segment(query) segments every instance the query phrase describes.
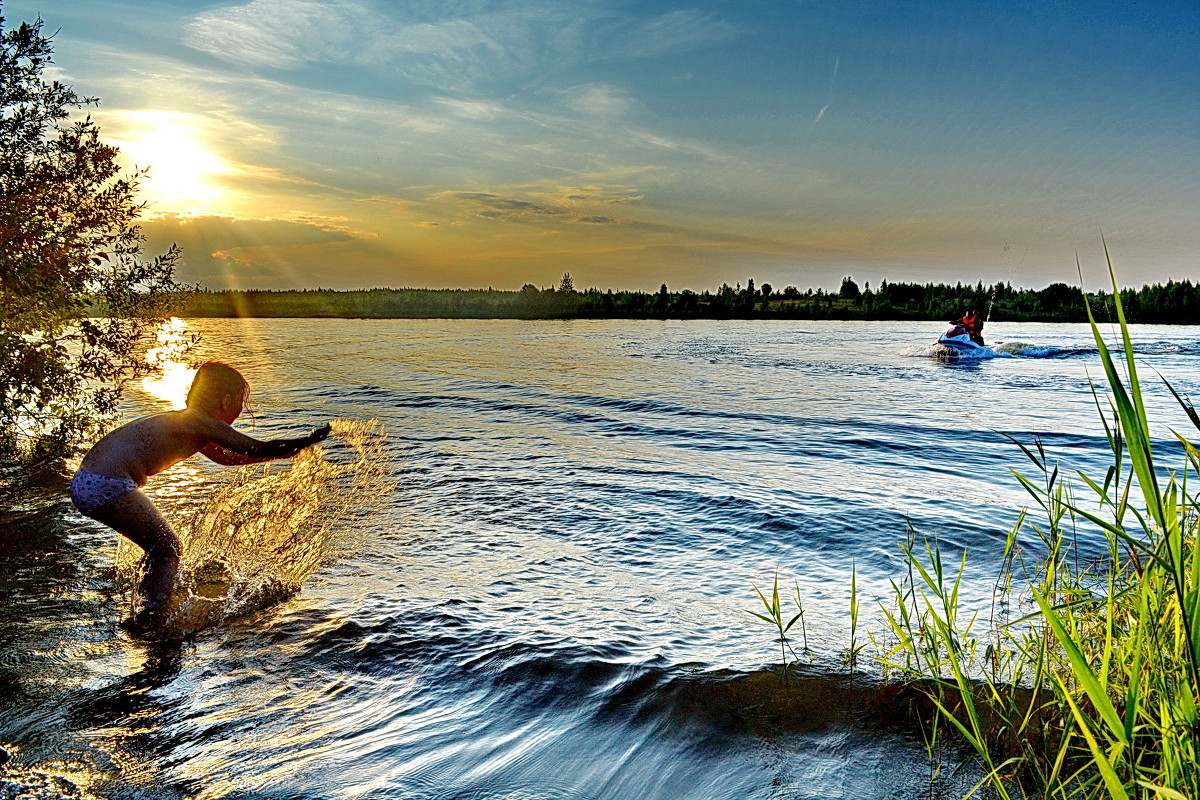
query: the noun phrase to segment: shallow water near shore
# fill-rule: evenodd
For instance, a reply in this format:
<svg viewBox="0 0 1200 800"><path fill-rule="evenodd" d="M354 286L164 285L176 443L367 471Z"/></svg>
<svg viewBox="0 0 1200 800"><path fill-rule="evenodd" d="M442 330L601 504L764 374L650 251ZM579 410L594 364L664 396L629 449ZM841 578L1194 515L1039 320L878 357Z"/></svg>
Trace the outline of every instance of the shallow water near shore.
<svg viewBox="0 0 1200 800"><path fill-rule="evenodd" d="M919 734L863 674L851 679L840 657L848 644L850 574L855 571L869 628L880 632L872 606L901 575L906 521L939 542L950 561L969 551L965 600L986 612L1005 536L1027 498L1008 470L1031 466L1001 430L1031 445L1035 435L1063 465L1103 476L1108 451L1087 379L1104 377L1086 325L993 324L984 333L1003 358L966 361L938 358L930 347L942 324L700 321L190 320L186 329L202 336L199 355L233 362L250 380L255 418L237 426L260 439L298 434L328 419L377 420L383 435L365 457L344 438L329 441L321 463L345 466L363 458L389 490L356 505L355 471L330 468L314 492L330 526L306 553L302 582L264 608L242 607L178 641L139 643L116 631L130 601L116 577L116 535L75 512L60 485L3 516L0 547L0 743L12 756L8 769L59 772L99 796L127 798L768 798L960 796L973 782L973 767L943 770L934 786ZM1132 330L1164 466L1182 464L1167 428L1189 425L1154 370L1185 394L1200 395L1200 327L1136 326ZM233 521L249 501L219 499L233 485L279 494L258 498L280 521L289 467L233 473L195 458L151 480L150 493L174 520L206 530L198 512L213 496ZM785 685L772 632L747 614L776 575L803 592L811 657ZM122 411L127 417L169 408L187 376L169 372L166 380L134 390ZM1099 555L1099 541L1081 529L1081 556ZM293 565L281 539L268 548ZM304 503L286 502L298 520Z"/></svg>

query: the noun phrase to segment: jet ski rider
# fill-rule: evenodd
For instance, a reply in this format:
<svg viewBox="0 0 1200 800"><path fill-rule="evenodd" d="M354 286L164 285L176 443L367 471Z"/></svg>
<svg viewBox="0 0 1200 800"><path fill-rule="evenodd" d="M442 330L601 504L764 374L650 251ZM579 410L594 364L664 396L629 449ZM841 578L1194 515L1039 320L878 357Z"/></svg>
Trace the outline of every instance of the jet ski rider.
<svg viewBox="0 0 1200 800"><path fill-rule="evenodd" d="M982 336L982 330L985 323L976 310L972 309L966 313L958 324L965 328L971 340L980 346L985 346L984 340Z"/></svg>

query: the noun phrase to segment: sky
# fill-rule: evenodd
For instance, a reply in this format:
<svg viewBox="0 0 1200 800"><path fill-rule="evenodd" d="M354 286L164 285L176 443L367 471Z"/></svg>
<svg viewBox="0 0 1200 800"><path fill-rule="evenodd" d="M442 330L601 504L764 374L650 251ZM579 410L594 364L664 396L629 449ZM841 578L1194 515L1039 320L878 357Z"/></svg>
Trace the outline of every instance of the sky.
<svg viewBox="0 0 1200 800"><path fill-rule="evenodd" d="M577 288L702 290L754 278L759 285L837 288L845 275L859 281L1002 281L1036 289L1060 280L1093 288L1107 281L1103 240L1125 286L1200 277L1200 2L1085 0L873 0L635 2L612 0L5 0L6 25L41 16L56 42L52 76L101 101L91 114L132 167L147 167L144 229L151 253L177 241L185 251L178 277L210 288L553 287L569 271Z"/></svg>

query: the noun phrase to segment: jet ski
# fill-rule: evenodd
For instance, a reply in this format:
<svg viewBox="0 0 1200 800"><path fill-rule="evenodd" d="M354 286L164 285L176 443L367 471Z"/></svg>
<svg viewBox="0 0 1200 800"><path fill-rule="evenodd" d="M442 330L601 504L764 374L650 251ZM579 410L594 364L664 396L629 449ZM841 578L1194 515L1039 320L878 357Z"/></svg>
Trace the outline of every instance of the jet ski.
<svg viewBox="0 0 1200 800"><path fill-rule="evenodd" d="M973 340L967 328L961 324L956 324L938 338L937 343L950 349L955 355L966 356L974 356L991 355L994 351L985 345L980 344Z"/></svg>

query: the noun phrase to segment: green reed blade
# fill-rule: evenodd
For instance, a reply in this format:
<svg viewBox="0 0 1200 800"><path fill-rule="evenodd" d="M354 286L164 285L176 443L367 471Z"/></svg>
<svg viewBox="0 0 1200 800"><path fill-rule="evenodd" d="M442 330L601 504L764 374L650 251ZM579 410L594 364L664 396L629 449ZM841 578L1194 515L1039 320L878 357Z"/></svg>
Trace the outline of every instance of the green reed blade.
<svg viewBox="0 0 1200 800"><path fill-rule="evenodd" d="M1083 509L1072 505L1071 510L1102 528L1130 546L1159 560L1154 549L1151 544L1133 537L1121 527ZM1164 567L1170 567L1166 562L1162 562Z"/></svg>
<svg viewBox="0 0 1200 800"><path fill-rule="evenodd" d="M1049 506L1041 499L1044 492L1044 488L1038 486L1013 469L1009 471L1016 477L1019 482L1044 511L1049 511Z"/></svg>
<svg viewBox="0 0 1200 800"><path fill-rule="evenodd" d="M999 431L993 431L1008 439L1018 446L1025 455L1037 466L1044 471L1045 467L1044 459L1040 460L1023 444L1013 436L1005 432Z"/></svg>
<svg viewBox="0 0 1200 800"><path fill-rule="evenodd" d="M1108 381L1121 426L1126 436L1126 445L1151 515L1161 527L1166 528L1166 521L1159 504L1158 482L1154 469L1148 422L1138 380L1132 345L1120 300L1120 293L1110 259L1109 264L1110 276L1114 290L1114 301L1122 332L1122 342L1125 349L1128 389L1118 373L1112 355L1104 341L1085 295L1085 306L1093 334Z"/></svg>
<svg viewBox="0 0 1200 800"><path fill-rule="evenodd" d="M1128 800L1128 795L1108 755L1097 741L1084 715L1072 696L1070 690L1055 676L1059 684L1062 695L1078 725L1081 733L1087 743L1094 763L1104 782L1110 796L1118 800ZM1115 749L1118 756L1125 745L1118 743Z"/></svg>
<svg viewBox="0 0 1200 800"><path fill-rule="evenodd" d="M1067 655L1071 665L1073 674L1085 691L1108 728L1113 738L1125 745L1129 744L1124 727L1103 685L1095 674L1076 641L1067 630L1061 617L1056 610L1036 589L1031 589L1032 593L1042 612L1043 616L1052 629L1058 642Z"/></svg>
<svg viewBox="0 0 1200 800"><path fill-rule="evenodd" d="M1155 793L1155 797L1160 798L1165 798L1165 800L1192 800L1182 793L1174 789L1168 787L1157 785L1148 781L1138 780L1137 783L1144 788Z"/></svg>
<svg viewBox="0 0 1200 800"><path fill-rule="evenodd" d="M1076 470L1076 474L1087 486L1093 490L1100 499L1100 506L1103 507L1106 502L1111 504L1112 502L1108 495L1111 482L1113 475L1113 468L1110 467L1106 476L1105 483L1103 487L1099 485L1092 479L1081 471Z"/></svg>
<svg viewBox="0 0 1200 800"><path fill-rule="evenodd" d="M997 766L985 775L963 796L962 800L968 800L972 797L982 788L990 782L992 783L994 789L1002 784L999 773L1003 769L1011 764L1018 763L1020 759L1013 757ZM1001 796L1008 797L1007 791Z"/></svg>
<svg viewBox="0 0 1200 800"><path fill-rule="evenodd" d="M1181 396L1170 383L1164 378L1162 378L1163 382L1167 387L1180 405L1181 405L1187 415L1197 429L1200 429L1200 415L1187 398Z"/></svg>
<svg viewBox="0 0 1200 800"><path fill-rule="evenodd" d="M752 584L752 588L756 591L768 613L773 613L775 609L756 585Z"/></svg>
<svg viewBox="0 0 1200 800"><path fill-rule="evenodd" d="M1101 422L1111 449L1115 452L1119 449L1119 444L1115 436L1119 426L1115 432L1109 424L1100 403L1100 399L1094 383L1091 379L1089 374L1089 385L1097 411L1098 416Z"/></svg>
<svg viewBox="0 0 1200 800"><path fill-rule="evenodd" d="M1111 282L1114 289L1114 302L1121 331L1131 396L1135 403L1140 430L1146 434L1147 455L1149 453L1149 425L1145 406L1142 400L1142 396L1129 329L1120 298L1120 294L1110 252L1102 235L1102 240Z"/></svg>
<svg viewBox="0 0 1200 800"><path fill-rule="evenodd" d="M1128 740L1132 741L1137 712L1141 706L1142 690L1142 664L1145 651L1146 628L1151 624L1146 593L1143 591L1138 598L1138 620L1134 627L1134 638L1132 645L1134 660L1129 671L1130 680L1125 695L1125 708L1124 729Z"/></svg>

